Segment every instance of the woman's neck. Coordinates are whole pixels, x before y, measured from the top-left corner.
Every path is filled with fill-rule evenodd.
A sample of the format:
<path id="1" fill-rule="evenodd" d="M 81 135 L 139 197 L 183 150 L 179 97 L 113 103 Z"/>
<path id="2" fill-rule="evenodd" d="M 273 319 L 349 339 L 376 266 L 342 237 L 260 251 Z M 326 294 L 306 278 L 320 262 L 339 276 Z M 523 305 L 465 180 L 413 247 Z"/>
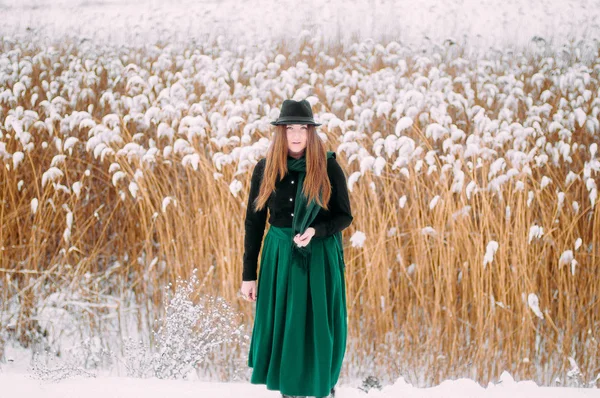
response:
<path id="1" fill-rule="evenodd" d="M 305 154 L 305 150 L 301 151 L 303 152 L 295 153 L 288 150 L 288 156 L 293 158 L 298 159 L 304 156 Z"/>

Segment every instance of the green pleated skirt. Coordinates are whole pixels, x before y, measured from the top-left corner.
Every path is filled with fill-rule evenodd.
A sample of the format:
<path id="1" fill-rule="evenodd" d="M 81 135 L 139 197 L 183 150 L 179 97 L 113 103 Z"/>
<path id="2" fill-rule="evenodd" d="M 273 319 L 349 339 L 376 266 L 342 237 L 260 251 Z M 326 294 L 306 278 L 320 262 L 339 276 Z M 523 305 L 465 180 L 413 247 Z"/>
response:
<path id="1" fill-rule="evenodd" d="M 304 270 L 291 262 L 290 246 L 293 232 L 292 228 L 270 227 L 263 244 L 258 277 L 256 309 L 247 365 L 253 368 L 250 383 L 255 384 L 266 384 L 267 390 L 279 390 L 282 394 L 321 397 L 328 396 L 332 387 L 337 384 L 346 348 L 347 332 L 347 315 L 343 252 L 340 246 L 341 242 L 334 235 L 325 237 L 313 237 L 310 242 L 311 252 L 308 270 Z"/>

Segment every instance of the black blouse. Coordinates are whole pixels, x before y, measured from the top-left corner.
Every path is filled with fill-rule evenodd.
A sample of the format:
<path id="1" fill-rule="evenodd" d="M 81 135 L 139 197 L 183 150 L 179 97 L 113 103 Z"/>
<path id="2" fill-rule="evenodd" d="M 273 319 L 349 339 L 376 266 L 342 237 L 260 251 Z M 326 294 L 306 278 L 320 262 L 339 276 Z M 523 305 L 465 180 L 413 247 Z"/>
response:
<path id="1" fill-rule="evenodd" d="M 252 204 L 258 195 L 267 158 L 262 158 L 255 165 L 252 176 L 245 221 L 245 232 L 242 281 L 248 281 L 257 280 L 257 270 L 258 258 L 267 219 L 267 208 L 269 212 L 269 224 L 278 227 L 292 227 L 294 204 L 297 189 L 298 171 L 288 171 L 284 178 L 275 183 L 275 190 L 267 201 L 267 206 L 260 211 L 255 212 Z M 321 208 L 315 219 L 310 226 L 315 229 L 315 237 L 322 237 L 331 235 L 348 227 L 353 220 L 345 175 L 337 161 L 334 157 L 327 159 L 327 173 L 333 190 L 328 204 L 329 210 Z"/>

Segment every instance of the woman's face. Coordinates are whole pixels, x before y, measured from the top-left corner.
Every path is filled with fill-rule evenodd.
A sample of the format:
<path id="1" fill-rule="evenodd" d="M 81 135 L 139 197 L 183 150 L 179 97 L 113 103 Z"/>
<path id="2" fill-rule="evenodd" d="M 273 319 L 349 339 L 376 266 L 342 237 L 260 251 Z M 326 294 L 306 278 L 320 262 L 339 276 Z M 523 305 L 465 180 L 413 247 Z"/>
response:
<path id="1" fill-rule="evenodd" d="M 300 156 L 304 151 L 306 147 L 307 143 L 307 137 L 308 129 L 307 125 L 293 124 L 295 125 L 286 125 L 286 133 L 288 146 L 288 150 L 289 154 L 293 156 L 295 155 Z"/>

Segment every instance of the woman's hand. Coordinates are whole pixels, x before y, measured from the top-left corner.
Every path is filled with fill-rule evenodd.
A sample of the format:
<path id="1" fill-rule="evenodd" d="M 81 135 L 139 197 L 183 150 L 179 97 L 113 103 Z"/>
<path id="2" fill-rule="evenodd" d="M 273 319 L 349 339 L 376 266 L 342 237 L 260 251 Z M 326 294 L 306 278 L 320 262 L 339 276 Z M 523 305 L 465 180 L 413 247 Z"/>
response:
<path id="1" fill-rule="evenodd" d="M 242 285 L 240 290 L 243 298 L 247 301 L 256 301 L 257 297 L 257 294 L 256 281 L 244 281 L 243 280 Z"/>
<path id="2" fill-rule="evenodd" d="M 309 243 L 311 239 L 315 234 L 315 229 L 311 227 L 310 227 L 306 229 L 306 230 L 302 235 L 298 234 L 294 237 L 294 242 L 295 242 L 297 246 L 302 247 L 307 246 Z"/>

